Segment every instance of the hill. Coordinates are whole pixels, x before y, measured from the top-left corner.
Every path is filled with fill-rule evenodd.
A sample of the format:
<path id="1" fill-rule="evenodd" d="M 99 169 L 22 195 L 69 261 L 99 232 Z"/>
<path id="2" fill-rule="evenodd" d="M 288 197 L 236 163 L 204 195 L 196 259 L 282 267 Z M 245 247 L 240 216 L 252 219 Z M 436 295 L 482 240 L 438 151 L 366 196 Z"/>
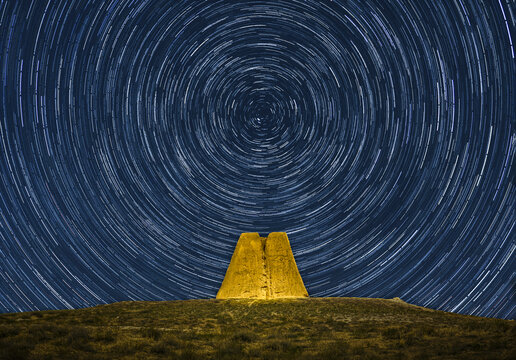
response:
<path id="1" fill-rule="evenodd" d="M 124 302 L 83 309 L 0 314 L 0 359 L 261 359 L 516 359 L 516 321 L 475 317 L 437 311 L 410 305 L 398 299 L 338 298 L 307 298 L 282 300 L 198 300 L 155 302 Z"/>

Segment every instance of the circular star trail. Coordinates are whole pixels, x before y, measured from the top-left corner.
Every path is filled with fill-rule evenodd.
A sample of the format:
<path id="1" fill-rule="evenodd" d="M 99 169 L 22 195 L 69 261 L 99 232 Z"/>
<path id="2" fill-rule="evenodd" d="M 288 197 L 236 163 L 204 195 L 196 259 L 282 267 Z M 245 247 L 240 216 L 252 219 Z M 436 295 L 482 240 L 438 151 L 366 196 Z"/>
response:
<path id="1" fill-rule="evenodd" d="M 311 296 L 400 297 L 410 303 L 454 312 L 504 318 L 515 318 L 516 131 L 515 8 L 513 0 L 269 1 L 169 1 L 3 0 L 0 11 L 0 312 L 82 307 L 124 300 L 160 300 L 215 297 L 240 232 L 287 231 L 303 279 Z"/>

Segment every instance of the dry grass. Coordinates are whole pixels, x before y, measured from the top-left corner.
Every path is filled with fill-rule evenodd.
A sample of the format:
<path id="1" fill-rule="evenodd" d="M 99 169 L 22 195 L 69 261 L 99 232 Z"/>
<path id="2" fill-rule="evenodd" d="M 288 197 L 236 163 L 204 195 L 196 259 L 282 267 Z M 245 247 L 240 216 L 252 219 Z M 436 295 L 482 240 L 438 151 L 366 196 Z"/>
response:
<path id="1" fill-rule="evenodd" d="M 85 309 L 4 314 L 0 314 L 0 359 L 254 359 L 512 359 L 516 358 L 516 325 L 513 321 L 466 316 L 425 309 L 394 300 L 347 298 L 312 298 L 295 300 L 199 300 L 160 302 L 125 302 Z"/>

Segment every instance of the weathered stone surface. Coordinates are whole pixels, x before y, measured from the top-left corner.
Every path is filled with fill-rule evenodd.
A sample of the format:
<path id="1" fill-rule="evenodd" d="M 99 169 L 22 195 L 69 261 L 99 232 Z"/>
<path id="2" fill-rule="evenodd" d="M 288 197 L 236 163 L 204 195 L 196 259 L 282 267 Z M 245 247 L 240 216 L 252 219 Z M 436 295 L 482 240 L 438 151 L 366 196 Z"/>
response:
<path id="1" fill-rule="evenodd" d="M 287 235 L 283 232 L 272 232 L 267 238 L 260 237 L 258 233 L 244 233 L 240 236 L 224 279 L 216 297 L 217 299 L 238 298 L 252 298 L 267 299 L 301 297 L 309 297 L 297 268 Z"/>

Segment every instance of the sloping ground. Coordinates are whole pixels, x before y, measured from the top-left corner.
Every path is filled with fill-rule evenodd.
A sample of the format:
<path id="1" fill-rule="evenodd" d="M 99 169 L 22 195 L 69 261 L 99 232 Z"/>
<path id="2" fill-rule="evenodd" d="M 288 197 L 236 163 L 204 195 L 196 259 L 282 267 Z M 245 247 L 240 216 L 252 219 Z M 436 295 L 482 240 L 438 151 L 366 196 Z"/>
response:
<path id="1" fill-rule="evenodd" d="M 125 302 L 76 310 L 47 311 L 10 314 L 0 314 L 0 359 L 265 359 L 512 359 L 516 359 L 516 321 L 472 317 L 431 310 L 410 305 L 398 300 L 355 298 L 307 298 L 303 299 L 262 300 L 198 300 L 159 302 Z"/>

